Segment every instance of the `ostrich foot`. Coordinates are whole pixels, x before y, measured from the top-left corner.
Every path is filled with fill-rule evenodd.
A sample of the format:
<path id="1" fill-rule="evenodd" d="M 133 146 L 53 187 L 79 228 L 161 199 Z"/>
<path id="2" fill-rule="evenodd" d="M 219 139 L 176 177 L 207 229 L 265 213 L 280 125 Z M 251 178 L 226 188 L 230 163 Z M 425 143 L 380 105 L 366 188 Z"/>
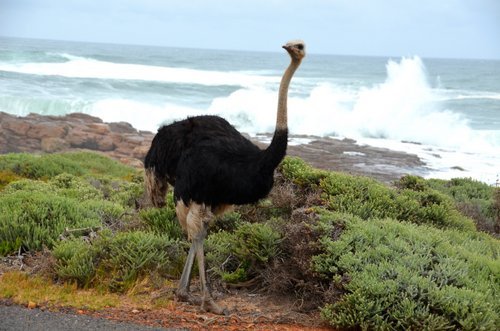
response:
<path id="1" fill-rule="evenodd" d="M 200 305 L 203 303 L 202 302 L 201 298 L 191 295 L 189 292 L 183 291 L 178 290 L 176 293 L 176 296 L 179 301 L 183 302 L 187 302 L 193 305 Z"/>
<path id="2" fill-rule="evenodd" d="M 200 306 L 201 310 L 206 311 L 204 312 L 209 312 L 220 315 L 229 315 L 227 308 L 219 306 L 212 298 L 203 300 L 196 296 L 191 295 L 189 292 L 181 291 L 177 291 L 176 296 L 179 301 L 183 302 L 187 302 L 193 305 Z"/>
<path id="3" fill-rule="evenodd" d="M 205 300 L 204 299 L 201 305 L 201 309 L 204 311 L 210 312 L 214 314 L 221 315 L 229 315 L 229 311 L 224 306 L 224 308 L 216 304 L 214 300 L 210 298 L 211 299 Z"/>

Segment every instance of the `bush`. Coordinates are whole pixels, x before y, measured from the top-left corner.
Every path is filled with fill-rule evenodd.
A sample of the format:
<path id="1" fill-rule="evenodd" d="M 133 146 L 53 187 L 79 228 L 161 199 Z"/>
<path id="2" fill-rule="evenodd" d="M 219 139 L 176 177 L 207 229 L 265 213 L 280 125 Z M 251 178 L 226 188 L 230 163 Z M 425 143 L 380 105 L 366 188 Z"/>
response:
<path id="1" fill-rule="evenodd" d="M 0 191 L 7 185 L 12 182 L 22 179 L 23 178 L 19 176 L 10 170 L 0 170 Z"/>
<path id="2" fill-rule="evenodd" d="M 184 238 L 184 235 L 181 227 L 177 219 L 175 210 L 167 206 L 163 208 L 153 208 L 140 211 L 140 216 L 144 223 L 148 231 L 151 231 L 159 235 L 166 235 L 171 238 L 181 240 Z"/>
<path id="3" fill-rule="evenodd" d="M 95 260 L 98 254 L 98 252 L 86 242 L 79 238 L 59 242 L 53 249 L 52 253 L 56 260 L 55 271 L 58 277 L 63 280 L 75 281 L 80 287 L 87 287 L 90 283 L 95 274 Z"/>
<path id="4" fill-rule="evenodd" d="M 100 154 L 88 152 L 78 152 L 74 153 L 46 154 L 43 155 L 27 154 L 12 154 L 0 155 L 0 171 L 10 171 L 18 176 L 33 179 L 46 179 L 64 173 L 80 176 L 87 174 L 100 175 L 106 175 L 116 177 L 133 177 L 135 170 L 109 158 Z"/>
<path id="5" fill-rule="evenodd" d="M 126 211 L 136 207 L 136 202 L 142 194 L 143 188 L 133 169 L 120 164 L 106 157 L 91 153 L 67 153 L 38 156 L 29 154 L 11 154 L 0 156 L 0 170 L 2 187 L 0 194 L 0 255 L 10 254 L 20 248 L 25 251 L 38 250 L 45 246 L 51 248 L 66 228 L 70 229 L 101 226 L 105 223 L 113 224 L 122 218 Z"/>
<path id="6" fill-rule="evenodd" d="M 123 214 L 125 209 L 121 204 L 108 201 L 100 190 L 91 185 L 87 180 L 68 174 L 63 173 L 52 178 L 46 182 L 37 180 L 23 179 L 10 183 L 0 194 L 0 255 L 6 255 L 20 248 L 26 251 L 40 249 L 44 246 L 51 248 L 60 235 L 68 228 L 74 228 L 97 227 L 102 225 L 104 221 L 119 219 Z"/>
<path id="7" fill-rule="evenodd" d="M 164 276 L 169 275 L 178 275 L 182 269 L 184 254 L 183 244 L 166 236 L 140 231 L 122 232 L 114 235 L 104 232 L 96 239 L 89 243 L 77 238 L 61 242 L 56 246 L 53 252 L 56 261 L 56 273 L 62 280 L 75 281 L 81 286 L 93 285 L 116 292 L 123 292 L 129 289 L 142 277 L 153 274 Z"/>
<path id="8" fill-rule="evenodd" d="M 226 231 L 222 231 L 209 235 L 206 242 L 206 253 L 207 261 L 216 273 L 221 276 L 224 281 L 231 282 L 238 282 L 247 280 L 258 275 L 266 267 L 270 260 L 276 257 L 280 254 L 280 250 L 279 246 L 281 239 L 281 235 L 267 224 L 249 223 L 244 223 L 232 233 Z"/>
<path id="9" fill-rule="evenodd" d="M 324 213 L 319 230 L 325 233 L 321 240 L 325 252 L 314 258 L 316 270 L 330 279 L 339 290 L 345 293 L 339 301 L 326 305 L 322 311 L 323 316 L 334 326 L 343 328 L 359 326 L 365 329 L 430 329 L 434 330 L 483 328 L 493 330 L 498 328 L 500 321 L 498 314 L 500 306 L 496 298 L 500 290 L 498 279 L 500 268 L 498 260 L 499 243 L 487 235 L 453 230 L 441 230 L 424 225 L 407 224 L 388 219 L 364 221 L 349 215 Z M 330 237 L 331 232 L 340 223 L 346 229 L 336 241 Z"/>
<path id="10" fill-rule="evenodd" d="M 96 227 L 101 224 L 100 215 L 93 210 L 89 210 L 80 201 L 44 192 L 15 191 L 7 195 L 0 195 L 0 247 L 4 247 L 0 253 L 4 255 L 8 254 L 19 248 L 25 251 L 39 250 L 44 246 L 51 248 L 66 228 Z"/>
<path id="11" fill-rule="evenodd" d="M 457 208 L 461 213 L 474 220 L 479 230 L 485 231 L 493 234 L 498 237 L 500 234 L 500 218 L 498 215 L 500 208 L 497 201 L 500 201 L 496 194 L 499 190 L 484 183 L 472 179 L 464 178 L 456 178 L 448 181 L 435 179 L 428 180 L 429 186 L 451 197 L 455 202 Z"/>
<path id="12" fill-rule="evenodd" d="M 329 172 L 313 168 L 301 159 L 297 157 L 286 157 L 280 165 L 278 169 L 281 174 L 287 179 L 291 181 L 295 184 L 302 186 L 313 186 L 318 185 L 320 180 L 325 177 Z"/>
<path id="13" fill-rule="evenodd" d="M 398 183 L 399 189 L 392 188 L 367 177 L 347 175 L 343 173 L 319 171 L 311 168 L 300 159 L 286 158 L 281 167 L 282 172 L 285 178 L 304 187 L 317 188 L 321 190 L 322 203 L 328 206 L 329 210 L 352 214 L 367 220 L 373 218 L 390 218 L 420 224 L 429 224 L 441 228 L 454 228 L 468 230 L 474 230 L 472 222 L 457 211 L 452 200 L 445 195 L 431 188 L 423 181 L 414 176 L 406 177 Z"/>
<path id="14" fill-rule="evenodd" d="M 142 196 L 144 188 L 142 182 L 133 182 L 126 180 L 113 177 L 107 175 L 86 178 L 89 184 L 100 191 L 104 199 L 121 205 L 125 207 L 136 208 Z"/>

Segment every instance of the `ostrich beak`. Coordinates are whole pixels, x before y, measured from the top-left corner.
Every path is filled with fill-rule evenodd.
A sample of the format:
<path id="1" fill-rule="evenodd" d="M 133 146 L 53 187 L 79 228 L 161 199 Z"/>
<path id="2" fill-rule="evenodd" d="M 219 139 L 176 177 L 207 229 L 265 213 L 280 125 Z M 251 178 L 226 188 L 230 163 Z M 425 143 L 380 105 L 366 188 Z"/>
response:
<path id="1" fill-rule="evenodd" d="M 290 51 L 291 47 L 290 45 L 284 45 L 281 47 L 288 51 Z"/>

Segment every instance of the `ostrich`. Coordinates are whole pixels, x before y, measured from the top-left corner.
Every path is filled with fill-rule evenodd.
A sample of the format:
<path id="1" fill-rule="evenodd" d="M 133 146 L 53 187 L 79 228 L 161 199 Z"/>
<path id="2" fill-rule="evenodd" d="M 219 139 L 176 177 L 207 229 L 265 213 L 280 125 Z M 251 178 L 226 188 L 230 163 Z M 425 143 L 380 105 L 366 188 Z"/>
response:
<path id="1" fill-rule="evenodd" d="M 145 158 L 145 175 L 146 195 L 152 206 L 159 207 L 164 205 L 168 184 L 173 186 L 177 217 L 188 238 L 192 242 L 176 293 L 177 299 L 201 306 L 202 310 L 224 315 L 227 311 L 215 303 L 207 285 L 203 245 L 209 223 L 214 217 L 231 210 L 234 205 L 251 204 L 267 196 L 273 185 L 274 171 L 286 154 L 288 134 L 287 117 L 287 98 L 289 83 L 305 55 L 305 44 L 298 40 L 288 43 L 282 47 L 290 54 L 291 61 L 282 78 L 279 89 L 279 94 L 276 127 L 271 143 L 266 149 L 262 150 L 247 139 L 224 119 L 220 117 L 207 115 L 192 117 L 161 127 L 158 131 Z M 196 256 L 198 263 L 201 292 L 201 299 L 191 295 L 189 289 L 192 267 Z"/>

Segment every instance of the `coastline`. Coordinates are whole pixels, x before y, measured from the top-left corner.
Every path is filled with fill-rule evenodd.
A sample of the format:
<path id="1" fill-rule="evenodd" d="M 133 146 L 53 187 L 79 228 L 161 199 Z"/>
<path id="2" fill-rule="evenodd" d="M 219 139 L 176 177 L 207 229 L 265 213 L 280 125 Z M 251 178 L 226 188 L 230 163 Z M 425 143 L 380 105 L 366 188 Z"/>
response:
<path id="1" fill-rule="evenodd" d="M 139 168 L 143 166 L 142 162 L 150 146 L 154 133 L 147 131 L 139 131 L 127 122 L 116 122 L 108 123 L 99 118 L 80 113 L 74 113 L 62 116 L 51 116 L 32 114 L 22 117 L 0 112 L 0 154 L 16 152 L 37 153 L 44 153 L 65 152 L 79 150 L 88 150 L 102 153 L 129 165 Z M 417 155 L 359 144 L 355 140 L 349 139 L 342 140 L 325 137 L 290 135 L 290 141 L 286 155 L 299 157 L 317 168 L 371 177 L 386 183 L 391 183 L 406 174 L 424 175 L 427 170 L 426 165 Z M 266 147 L 271 135 L 267 134 L 249 138 L 262 148 Z"/>

